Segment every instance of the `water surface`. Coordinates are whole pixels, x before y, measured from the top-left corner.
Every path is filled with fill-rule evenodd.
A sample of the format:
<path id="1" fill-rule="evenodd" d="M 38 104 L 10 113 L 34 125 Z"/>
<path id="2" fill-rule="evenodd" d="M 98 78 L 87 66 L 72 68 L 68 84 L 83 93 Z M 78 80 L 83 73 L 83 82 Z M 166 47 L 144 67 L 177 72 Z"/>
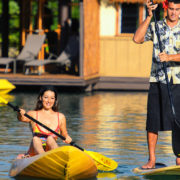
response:
<path id="1" fill-rule="evenodd" d="M 136 180 L 143 179 L 180 179 L 180 177 L 144 177 L 133 173 L 132 169 L 147 162 L 148 156 L 145 127 L 146 117 L 147 92 L 104 92 L 82 93 L 60 93 L 59 91 L 60 112 L 64 113 L 67 119 L 67 126 L 69 134 L 77 144 L 87 150 L 90 150 L 98 152 L 117 161 L 119 163 L 117 170 L 111 173 L 99 173 L 97 180 L 114 179 Z M 0 179 L 10 179 L 8 172 L 14 158 L 20 153 L 24 153 L 28 148 L 31 138 L 31 133 L 28 124 L 20 122 L 16 119 L 17 114 L 10 108 L 6 106 L 0 106 L 0 120 L 1 124 L 0 129 Z M 157 161 L 169 165 L 175 164 L 175 158 L 172 151 L 171 142 L 171 136 L 170 132 L 162 132 L 160 135 L 158 144 L 156 149 Z M 37 96 L 37 92 L 32 93 L 26 92 L 15 92 L 6 98 L 14 104 L 24 108 L 28 111 L 34 108 Z M 59 145 L 63 145 L 62 140 L 58 140 Z"/>

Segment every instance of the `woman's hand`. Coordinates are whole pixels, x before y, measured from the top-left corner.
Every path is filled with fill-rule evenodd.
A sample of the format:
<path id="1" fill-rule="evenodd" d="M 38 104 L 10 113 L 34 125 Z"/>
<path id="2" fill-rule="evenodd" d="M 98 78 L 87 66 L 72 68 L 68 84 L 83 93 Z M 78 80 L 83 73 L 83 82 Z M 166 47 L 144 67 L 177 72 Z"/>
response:
<path id="1" fill-rule="evenodd" d="M 25 117 L 24 114 L 27 112 L 23 109 L 20 109 L 20 113 L 19 111 L 17 117 L 19 121 L 26 122 L 31 122 L 31 120 L 30 119 Z M 34 116 L 30 113 L 34 111 L 30 111 L 27 113 L 31 116 Z"/>
<path id="2" fill-rule="evenodd" d="M 149 0 L 147 0 L 146 4 L 148 13 L 149 18 L 150 17 L 154 16 L 153 15 L 152 11 L 156 9 L 158 5 L 159 4 L 151 4 L 153 3 Z"/>
<path id="3" fill-rule="evenodd" d="M 20 109 L 20 112 L 16 113 L 19 115 L 17 117 L 19 121 L 23 121 L 23 117 L 26 112 L 24 109 Z"/>
<path id="4" fill-rule="evenodd" d="M 69 144 L 72 140 L 72 138 L 68 135 L 64 141 L 62 142 Z"/>
<path id="5" fill-rule="evenodd" d="M 19 114 L 22 116 L 27 112 L 25 110 L 20 108 L 20 110 Z"/>

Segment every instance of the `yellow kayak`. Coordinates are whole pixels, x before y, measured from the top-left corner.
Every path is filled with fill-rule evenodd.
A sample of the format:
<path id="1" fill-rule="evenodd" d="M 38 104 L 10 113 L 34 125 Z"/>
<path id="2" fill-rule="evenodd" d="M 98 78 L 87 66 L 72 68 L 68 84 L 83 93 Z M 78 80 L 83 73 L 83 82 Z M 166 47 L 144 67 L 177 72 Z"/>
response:
<path id="1" fill-rule="evenodd" d="M 15 89 L 15 86 L 7 80 L 5 79 L 0 79 L 0 94 L 5 94 L 9 92 L 14 89 Z"/>
<path id="2" fill-rule="evenodd" d="M 98 173 L 97 168 L 92 158 L 88 155 L 82 151 L 72 146 L 63 146 L 53 150 L 28 158 L 20 159 L 16 159 L 13 163 L 11 168 L 9 172 L 10 177 L 23 176 L 29 176 L 39 178 L 60 179 L 69 179 L 67 180 L 74 179 L 89 179 L 95 177 L 96 177 L 97 173 Z"/>

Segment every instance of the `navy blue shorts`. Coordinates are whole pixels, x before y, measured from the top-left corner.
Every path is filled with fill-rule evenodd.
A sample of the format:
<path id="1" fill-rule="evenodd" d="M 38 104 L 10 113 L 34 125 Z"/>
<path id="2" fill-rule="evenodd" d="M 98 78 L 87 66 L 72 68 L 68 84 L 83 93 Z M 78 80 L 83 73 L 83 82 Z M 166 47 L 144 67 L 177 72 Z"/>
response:
<path id="1" fill-rule="evenodd" d="M 150 83 L 150 86 L 148 95 L 147 114 L 146 129 L 147 131 L 156 133 L 159 131 L 167 131 L 172 129 L 172 121 L 174 121 L 173 114 L 172 116 L 172 111 L 169 98 L 167 87 L 167 85 L 162 83 Z M 180 84 L 171 84 L 171 88 L 174 106 L 175 108 L 176 118 L 179 122 L 180 120 Z"/>

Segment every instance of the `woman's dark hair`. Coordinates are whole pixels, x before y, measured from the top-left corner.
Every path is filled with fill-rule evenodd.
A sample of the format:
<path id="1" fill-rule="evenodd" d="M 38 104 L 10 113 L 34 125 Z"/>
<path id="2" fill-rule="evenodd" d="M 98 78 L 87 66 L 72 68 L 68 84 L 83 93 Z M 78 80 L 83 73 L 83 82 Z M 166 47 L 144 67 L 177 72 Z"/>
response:
<path id="1" fill-rule="evenodd" d="M 42 102 L 41 98 L 42 100 L 42 97 L 46 91 L 50 91 L 54 92 L 55 96 L 55 102 L 52 108 L 53 111 L 57 112 L 58 110 L 58 104 L 57 95 L 57 91 L 55 87 L 53 86 L 42 86 L 42 88 L 41 88 L 38 96 L 36 105 L 35 110 L 41 110 L 43 107 Z"/>

